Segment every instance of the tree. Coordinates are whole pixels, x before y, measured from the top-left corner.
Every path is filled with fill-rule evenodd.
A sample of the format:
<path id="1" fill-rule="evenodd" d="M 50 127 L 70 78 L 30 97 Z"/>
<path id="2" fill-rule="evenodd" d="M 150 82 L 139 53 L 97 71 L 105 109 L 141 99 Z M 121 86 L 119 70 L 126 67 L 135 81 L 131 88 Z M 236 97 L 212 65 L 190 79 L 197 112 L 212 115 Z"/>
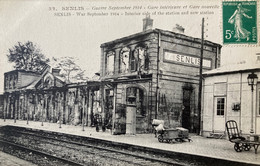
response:
<path id="1" fill-rule="evenodd" d="M 14 68 L 18 70 L 22 70 L 39 72 L 44 68 L 49 61 L 50 60 L 43 55 L 45 54 L 42 54 L 40 49 L 34 44 L 30 41 L 28 41 L 25 43 L 18 42 L 18 44 L 13 47 L 14 48 L 9 49 L 9 54 L 7 54 L 8 60 L 9 62 L 14 63 L 15 63 Z"/>
<path id="2" fill-rule="evenodd" d="M 60 68 L 61 70 L 60 76 L 64 78 L 67 84 L 68 83 L 75 82 L 79 82 L 86 81 L 88 79 L 85 75 L 85 70 L 82 70 L 76 63 L 77 58 L 76 60 L 74 57 L 68 57 L 54 58 L 53 56 L 52 61 L 53 59 L 53 65 L 51 65 L 55 68 Z"/>

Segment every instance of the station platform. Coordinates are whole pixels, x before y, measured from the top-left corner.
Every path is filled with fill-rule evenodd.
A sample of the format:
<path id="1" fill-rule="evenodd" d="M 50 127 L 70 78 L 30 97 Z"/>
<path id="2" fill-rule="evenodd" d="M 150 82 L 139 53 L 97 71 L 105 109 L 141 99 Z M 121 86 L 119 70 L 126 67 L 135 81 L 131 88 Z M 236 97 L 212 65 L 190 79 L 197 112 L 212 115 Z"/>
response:
<path id="1" fill-rule="evenodd" d="M 155 138 L 154 134 L 148 134 L 126 135 L 112 135 L 110 130 L 97 132 L 96 131 L 95 127 L 84 127 L 84 132 L 82 126 L 66 125 L 60 125 L 56 123 L 50 123 L 44 122 L 42 127 L 42 122 L 29 121 L 28 125 L 26 121 L 16 120 L 16 124 L 13 120 L 6 120 L 0 119 L 0 126 L 9 125 L 14 126 L 18 126 L 36 129 L 43 130 L 58 132 L 76 135 L 94 138 L 106 140 L 110 141 L 135 145 L 157 149 L 170 151 L 178 153 L 183 153 L 187 154 L 200 156 L 226 160 L 232 161 L 236 161 L 244 163 L 245 165 L 250 164 L 260 165 L 260 151 L 256 155 L 253 148 L 249 151 L 236 152 L 234 149 L 234 144 L 225 139 L 221 139 L 207 138 L 193 134 L 190 135 L 192 142 L 179 142 L 168 144 L 170 143 L 160 143 L 157 138 Z"/>

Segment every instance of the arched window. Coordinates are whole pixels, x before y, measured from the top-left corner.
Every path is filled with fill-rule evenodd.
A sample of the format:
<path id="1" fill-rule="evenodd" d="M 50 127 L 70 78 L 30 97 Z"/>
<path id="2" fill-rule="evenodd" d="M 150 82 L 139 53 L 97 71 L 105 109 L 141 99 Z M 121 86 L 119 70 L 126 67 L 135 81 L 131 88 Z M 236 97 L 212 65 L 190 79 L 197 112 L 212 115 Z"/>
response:
<path id="1" fill-rule="evenodd" d="M 127 73 L 129 69 L 129 61 L 130 49 L 126 47 L 125 47 L 120 51 L 119 66 L 119 73 Z"/>
<path id="2" fill-rule="evenodd" d="M 54 82 L 52 77 L 51 79 L 51 76 L 48 76 L 44 78 L 44 86 L 45 88 L 49 88 L 53 86 L 54 86 Z"/>
<path id="3" fill-rule="evenodd" d="M 106 71 L 107 75 L 111 75 L 114 74 L 114 61 L 115 53 L 113 51 L 109 51 L 106 56 Z"/>

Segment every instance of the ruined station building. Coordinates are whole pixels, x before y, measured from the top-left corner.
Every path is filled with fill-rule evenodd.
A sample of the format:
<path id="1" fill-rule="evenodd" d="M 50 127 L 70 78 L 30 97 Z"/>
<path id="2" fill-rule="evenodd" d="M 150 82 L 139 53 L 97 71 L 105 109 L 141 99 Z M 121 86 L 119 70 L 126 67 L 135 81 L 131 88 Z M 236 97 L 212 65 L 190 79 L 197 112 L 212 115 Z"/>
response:
<path id="1" fill-rule="evenodd" d="M 143 31 L 138 33 L 101 44 L 101 71 L 100 75 L 101 81 L 101 103 L 104 119 L 111 121 L 113 134 L 132 134 L 150 132 L 152 129 L 152 121 L 155 119 L 164 120 L 164 126 L 173 127 L 181 126 L 188 129 L 191 132 L 197 132 L 199 123 L 198 104 L 199 75 L 201 39 L 191 37 L 184 35 L 184 28 L 178 25 L 173 31 L 169 31 L 158 29 L 152 29 L 153 21 L 150 17 L 146 17 L 143 21 Z M 203 72 L 219 67 L 220 63 L 220 55 L 221 45 L 208 41 L 204 41 L 204 49 Z"/>

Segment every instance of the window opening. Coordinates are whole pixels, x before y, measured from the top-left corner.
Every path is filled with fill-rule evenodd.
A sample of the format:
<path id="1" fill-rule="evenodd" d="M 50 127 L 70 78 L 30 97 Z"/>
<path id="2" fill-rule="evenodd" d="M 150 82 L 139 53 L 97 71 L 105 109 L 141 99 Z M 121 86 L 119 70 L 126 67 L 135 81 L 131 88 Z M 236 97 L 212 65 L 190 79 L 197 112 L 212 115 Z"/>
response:
<path id="1" fill-rule="evenodd" d="M 114 57 L 115 53 L 111 51 L 109 53 L 108 51 L 107 58 L 107 74 L 110 75 L 114 74 Z"/>
<path id="2" fill-rule="evenodd" d="M 225 98 L 217 98 L 217 115 L 224 115 L 225 105 Z"/>
<path id="3" fill-rule="evenodd" d="M 122 49 L 120 53 L 120 57 L 119 61 L 120 59 L 119 66 L 119 73 L 127 73 L 129 69 L 129 59 L 130 49 L 126 47 Z"/>

